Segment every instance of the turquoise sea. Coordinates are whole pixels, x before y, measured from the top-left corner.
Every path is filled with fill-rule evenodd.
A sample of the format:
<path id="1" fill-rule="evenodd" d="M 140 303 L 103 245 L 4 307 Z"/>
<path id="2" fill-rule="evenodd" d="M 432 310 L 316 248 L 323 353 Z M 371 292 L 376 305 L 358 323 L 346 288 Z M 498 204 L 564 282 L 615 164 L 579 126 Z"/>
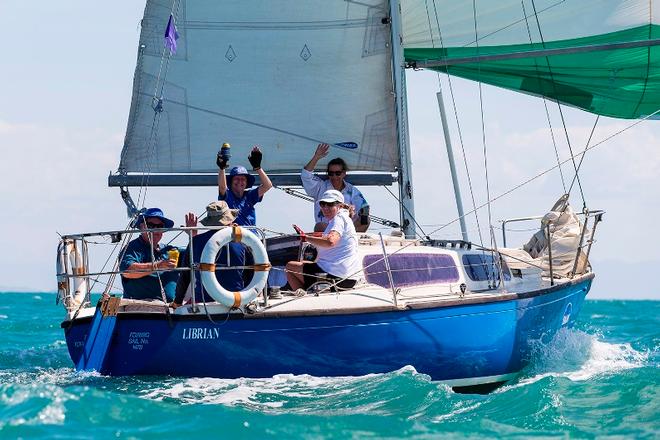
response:
<path id="1" fill-rule="evenodd" d="M 386 374 L 339 378 L 281 375 L 266 379 L 192 379 L 168 377 L 112 378 L 74 372 L 59 325 L 63 314 L 52 293 L 0 293 L 0 438 L 191 438 L 211 437 L 234 438 L 418 438 L 569 437 L 660 438 L 660 301 L 586 301 L 576 328 L 562 331 L 553 343 L 543 348 L 518 380 L 487 395 L 460 395 L 408 367 Z"/>

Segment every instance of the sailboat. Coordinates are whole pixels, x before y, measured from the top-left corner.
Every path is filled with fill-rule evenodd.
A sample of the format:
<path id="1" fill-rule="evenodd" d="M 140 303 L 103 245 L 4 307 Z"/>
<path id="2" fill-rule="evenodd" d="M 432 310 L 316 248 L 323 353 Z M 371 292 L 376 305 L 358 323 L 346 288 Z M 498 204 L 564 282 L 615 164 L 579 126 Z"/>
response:
<path id="1" fill-rule="evenodd" d="M 192 303 L 174 310 L 164 303 L 122 299 L 112 284 L 119 270 L 91 271 L 89 245 L 100 235 L 119 243 L 137 230 L 129 228 L 63 236 L 58 251 L 58 291 L 67 313 L 62 325 L 73 364 L 80 370 L 94 370 L 107 375 L 165 375 L 232 378 L 267 377 L 283 373 L 322 376 L 352 376 L 393 371 L 409 365 L 417 371 L 460 390 L 489 390 L 515 378 L 530 360 L 535 345 L 549 342 L 560 329 L 574 324 L 595 275 L 588 259 L 602 211 L 573 212 L 564 194 L 541 220 L 541 228 L 523 248 L 475 244 L 469 240 L 449 137 L 447 141 L 462 237 L 452 241 L 417 236 L 407 111 L 405 68 L 431 69 L 544 98 L 601 115 L 623 118 L 651 118 L 660 107 L 653 69 L 657 30 L 652 1 L 534 1 L 462 2 L 443 0 L 339 0 L 223 1 L 147 0 L 142 21 L 128 125 L 117 172 L 109 176 L 109 186 L 119 187 L 131 215 L 140 211 L 130 196 L 130 187 L 216 185 L 215 155 L 219 140 L 231 140 L 235 156 L 246 156 L 253 144 L 272 146 L 268 169 L 275 186 L 300 186 L 301 157 L 310 157 L 317 143 L 328 142 L 353 170 L 346 179 L 357 185 L 398 185 L 400 217 L 393 234 L 364 234 L 359 236 L 359 253 L 363 266 L 362 283 L 340 292 L 324 287 L 302 297 L 269 298 L 266 282 L 257 285 L 250 301 Z M 270 238 L 258 227 L 255 235 L 264 238 L 265 266 L 282 267 L 276 244 L 290 245 L 290 236 Z M 110 275 L 99 303 L 90 303 L 90 294 L 97 277 Z M 268 213 L 260 213 L 260 224 L 268 224 Z M 172 228 L 188 237 L 191 228 Z"/>

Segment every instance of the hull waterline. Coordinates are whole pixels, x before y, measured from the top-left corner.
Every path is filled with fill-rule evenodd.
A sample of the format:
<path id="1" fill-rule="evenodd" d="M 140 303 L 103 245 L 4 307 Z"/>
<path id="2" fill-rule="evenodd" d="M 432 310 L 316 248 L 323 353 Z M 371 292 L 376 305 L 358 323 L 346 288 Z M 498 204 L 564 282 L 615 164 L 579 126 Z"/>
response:
<path id="1" fill-rule="evenodd" d="M 572 325 L 592 282 L 593 274 L 574 281 L 529 293 L 516 295 L 514 299 L 485 301 L 438 306 L 418 305 L 399 310 L 329 314 L 276 316 L 231 314 L 218 315 L 168 315 L 164 313 L 119 313 L 100 373 L 113 376 L 138 375 L 164 375 L 225 378 L 252 377 L 271 377 L 277 374 L 308 374 L 316 376 L 355 376 L 393 371 L 408 365 L 436 380 L 460 387 L 499 383 L 513 378 L 528 362 L 535 346 L 549 341 L 561 327 Z M 62 323 L 73 364 L 78 365 L 93 321 L 88 317 Z"/>

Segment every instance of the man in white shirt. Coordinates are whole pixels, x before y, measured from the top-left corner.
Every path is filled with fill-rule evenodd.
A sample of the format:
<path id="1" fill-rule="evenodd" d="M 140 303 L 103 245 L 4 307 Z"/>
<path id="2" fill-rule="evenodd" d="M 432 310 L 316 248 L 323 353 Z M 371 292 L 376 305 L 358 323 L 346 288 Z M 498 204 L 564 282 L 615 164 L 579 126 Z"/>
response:
<path id="1" fill-rule="evenodd" d="M 343 159 L 339 158 L 332 159 L 327 166 L 328 180 L 323 180 L 314 174 L 314 169 L 320 159 L 328 155 L 330 144 L 319 144 L 313 156 L 301 172 L 302 183 L 306 193 L 314 198 L 314 205 L 315 231 L 324 231 L 328 222 L 319 206 L 319 200 L 324 193 L 329 190 L 336 190 L 342 193 L 345 204 L 349 205 L 353 223 L 357 232 L 365 232 L 368 228 L 370 223 L 369 216 L 369 205 L 360 191 L 344 179 L 347 171 L 347 166 Z"/>

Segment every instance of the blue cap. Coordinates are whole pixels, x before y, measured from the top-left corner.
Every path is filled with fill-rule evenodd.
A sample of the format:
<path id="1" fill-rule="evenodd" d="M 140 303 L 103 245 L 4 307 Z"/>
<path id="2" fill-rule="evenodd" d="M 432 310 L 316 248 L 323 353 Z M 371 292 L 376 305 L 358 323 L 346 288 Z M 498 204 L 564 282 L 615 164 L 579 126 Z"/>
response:
<path id="1" fill-rule="evenodd" d="M 174 223 L 173 221 L 165 217 L 163 211 L 159 208 L 148 208 L 141 212 L 135 222 L 134 227 L 138 227 L 145 219 L 150 218 L 157 218 L 162 221 L 165 228 L 169 228 L 173 227 Z"/>
<path id="2" fill-rule="evenodd" d="M 228 176 L 226 176 L 227 186 L 231 188 L 231 183 L 234 176 L 244 175 L 247 179 L 247 183 L 246 188 L 251 188 L 254 184 L 256 180 L 254 176 L 250 175 L 247 171 L 245 167 L 241 166 L 236 166 L 231 168 Z"/>

